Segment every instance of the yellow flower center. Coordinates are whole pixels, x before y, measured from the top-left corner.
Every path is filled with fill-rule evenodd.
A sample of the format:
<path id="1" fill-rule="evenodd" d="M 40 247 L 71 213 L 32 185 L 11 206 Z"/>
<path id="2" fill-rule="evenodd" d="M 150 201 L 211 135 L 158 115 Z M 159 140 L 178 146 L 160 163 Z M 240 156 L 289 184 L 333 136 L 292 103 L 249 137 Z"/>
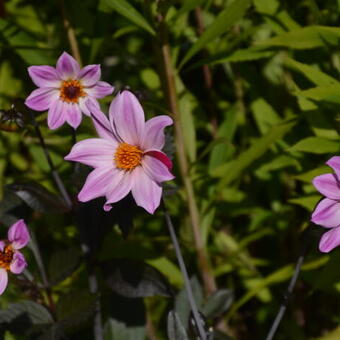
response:
<path id="1" fill-rule="evenodd" d="M 86 94 L 83 90 L 83 86 L 81 84 L 78 80 L 65 80 L 67 81 L 63 81 L 61 86 L 60 93 L 60 98 L 64 101 L 70 103 L 78 103 L 78 98 L 86 96 Z"/>
<path id="2" fill-rule="evenodd" d="M 0 267 L 6 269 L 7 271 L 10 269 L 10 265 L 12 261 L 14 254 L 14 252 L 11 245 L 6 245 L 3 251 L 0 251 Z"/>
<path id="3" fill-rule="evenodd" d="M 114 156 L 114 160 L 116 164 L 117 168 L 124 170 L 128 170 L 126 171 L 132 170 L 136 167 L 141 164 L 142 154 L 143 156 L 143 151 L 138 148 L 138 147 L 125 143 L 121 143 L 118 147 Z"/>

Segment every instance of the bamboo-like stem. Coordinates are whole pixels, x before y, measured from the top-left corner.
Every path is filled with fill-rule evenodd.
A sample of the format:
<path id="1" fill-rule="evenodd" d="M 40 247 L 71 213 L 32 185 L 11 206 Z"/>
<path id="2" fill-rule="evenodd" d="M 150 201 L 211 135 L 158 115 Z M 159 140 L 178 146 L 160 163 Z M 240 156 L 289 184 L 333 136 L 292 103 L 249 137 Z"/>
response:
<path id="1" fill-rule="evenodd" d="M 197 307 L 193 294 L 188 273 L 185 265 L 183 257 L 181 253 L 180 248 L 175 231 L 170 215 L 165 205 L 164 200 L 162 200 L 162 206 L 166 221 L 175 251 L 178 262 L 182 273 L 189 302 L 195 321 L 198 331 L 201 340 L 206 340 L 207 338 L 206 334 L 202 325 L 200 316 L 199 315 Z"/>
<path id="2" fill-rule="evenodd" d="M 82 65 L 81 55 L 80 53 L 79 46 L 77 41 L 75 32 L 73 27 L 71 24 L 66 11 L 65 6 L 64 0 L 60 0 L 60 7 L 63 20 L 63 23 L 67 36 L 70 45 L 72 56 L 76 59 L 80 66 Z"/>
<path id="3" fill-rule="evenodd" d="M 275 335 L 278 328 L 281 322 L 292 294 L 303 263 L 304 261 L 306 251 L 306 247 L 304 247 L 303 251 L 302 251 L 300 256 L 298 258 L 293 275 L 288 285 L 286 293 L 284 295 L 283 300 L 281 304 L 278 312 L 276 316 L 268 334 L 266 338 L 266 340 L 272 340 Z"/>
<path id="4" fill-rule="evenodd" d="M 216 283 L 208 260 L 208 256 L 204 244 L 201 233 L 200 224 L 200 218 L 194 191 L 193 184 L 190 177 L 188 162 L 185 149 L 185 145 L 177 96 L 175 81 L 175 73 L 171 58 L 166 24 L 163 17 L 160 16 L 159 35 L 161 47 L 161 51 L 162 70 L 164 74 L 162 78 L 164 91 L 170 111 L 172 112 L 174 118 L 175 136 L 175 142 L 180 171 L 187 197 L 190 217 L 196 251 L 198 256 L 198 263 L 203 281 L 205 291 L 207 296 L 216 290 Z"/>

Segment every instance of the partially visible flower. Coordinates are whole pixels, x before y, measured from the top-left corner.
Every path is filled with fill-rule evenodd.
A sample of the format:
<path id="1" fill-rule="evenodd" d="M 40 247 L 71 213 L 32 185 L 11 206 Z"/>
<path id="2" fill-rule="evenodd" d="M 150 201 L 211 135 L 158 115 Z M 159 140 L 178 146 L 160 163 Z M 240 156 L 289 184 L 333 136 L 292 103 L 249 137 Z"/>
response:
<path id="1" fill-rule="evenodd" d="M 8 270 L 15 274 L 20 274 L 24 270 L 27 265 L 24 255 L 18 250 L 26 246 L 30 239 L 29 233 L 25 222 L 21 219 L 16 222 L 9 228 L 7 238 L 6 240 L 0 240 L 0 294 L 2 294 L 7 287 L 8 279 Z"/>
<path id="2" fill-rule="evenodd" d="M 30 108 L 37 111 L 43 111 L 48 110 L 48 125 L 50 129 L 56 129 L 65 123 L 65 121 L 75 129 L 79 126 L 82 118 L 81 111 L 86 115 L 90 115 L 85 103 L 86 99 L 92 101 L 93 105 L 99 106 L 96 98 L 102 98 L 113 93 L 113 87 L 107 83 L 99 80 L 101 75 L 100 65 L 88 65 L 81 69 L 77 61 L 64 51 L 57 61 L 56 68 L 49 66 L 32 66 L 27 69 L 32 80 L 39 88 L 33 91 L 26 100 L 25 104 Z"/>
<path id="3" fill-rule="evenodd" d="M 314 211 L 311 219 L 313 223 L 317 224 L 330 229 L 322 235 L 319 245 L 320 251 L 327 253 L 340 245 L 340 156 L 335 156 L 326 162 L 334 171 L 335 173 L 324 174 L 316 177 L 313 180 L 313 184 L 318 191 L 326 197 L 319 202 Z"/>
<path id="4" fill-rule="evenodd" d="M 94 124 L 100 138 L 86 139 L 74 145 L 71 151 L 65 158 L 67 160 L 76 161 L 96 168 L 88 176 L 84 185 L 78 196 L 79 201 L 85 202 L 101 196 L 106 196 L 107 200 L 103 208 L 107 211 L 112 208 L 111 204 L 121 200 L 131 191 L 137 205 L 141 206 L 150 213 L 154 213 L 155 209 L 159 206 L 162 193 L 161 183 L 175 178 L 170 171 L 172 167 L 172 162 L 161 150 L 165 144 L 164 128 L 172 124 L 172 119 L 164 115 L 155 117 L 146 122 L 143 110 L 136 97 L 130 91 L 123 91 L 112 101 L 109 111 L 109 120 L 92 102 L 88 102 L 88 107 L 92 114 Z"/>

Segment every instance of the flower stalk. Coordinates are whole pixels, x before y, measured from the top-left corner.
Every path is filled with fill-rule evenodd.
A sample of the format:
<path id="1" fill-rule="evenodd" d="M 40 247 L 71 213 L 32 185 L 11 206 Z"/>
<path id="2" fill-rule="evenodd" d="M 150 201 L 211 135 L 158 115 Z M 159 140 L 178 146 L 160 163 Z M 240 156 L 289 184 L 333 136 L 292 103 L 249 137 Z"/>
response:
<path id="1" fill-rule="evenodd" d="M 175 82 L 175 71 L 173 67 L 168 40 L 168 34 L 166 24 L 163 16 L 159 15 L 159 34 L 161 53 L 161 67 L 164 75 L 162 78 L 164 91 L 169 109 L 173 113 L 175 132 L 175 140 L 177 155 L 179 163 L 179 167 L 185 190 L 188 202 L 189 211 L 196 252 L 198 256 L 198 262 L 206 294 L 208 295 L 216 290 L 216 283 L 209 263 L 207 251 L 206 251 L 201 233 L 199 212 L 196 200 L 192 181 L 189 172 L 189 166 L 185 150 L 185 145 L 182 127 L 181 116 L 179 108 Z"/>

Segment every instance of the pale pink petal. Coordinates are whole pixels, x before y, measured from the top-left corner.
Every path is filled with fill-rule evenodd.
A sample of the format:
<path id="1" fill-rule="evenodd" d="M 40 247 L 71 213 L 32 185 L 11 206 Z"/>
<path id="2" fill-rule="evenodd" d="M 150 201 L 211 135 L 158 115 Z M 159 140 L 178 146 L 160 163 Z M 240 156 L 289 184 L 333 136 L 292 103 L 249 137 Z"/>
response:
<path id="1" fill-rule="evenodd" d="M 129 144 L 136 145 L 140 145 L 144 135 L 144 127 L 145 123 L 144 112 L 138 100 L 131 92 L 127 91 L 123 91 L 115 97 L 110 106 L 109 112 L 109 116 L 113 131 L 115 131 L 118 137 L 123 141 Z"/>
<path id="2" fill-rule="evenodd" d="M 134 174 L 134 181 L 132 189 L 132 194 L 135 200 L 137 205 L 142 207 L 152 215 L 159 205 L 162 194 L 162 187 L 151 179 L 149 177 L 144 171 L 141 167 L 137 167 L 134 171 L 133 176 Z"/>
<path id="3" fill-rule="evenodd" d="M 340 245 L 340 227 L 338 227 L 330 230 L 323 234 L 320 241 L 319 246 L 319 250 L 322 252 L 327 253 L 329 252 Z"/>
<path id="4" fill-rule="evenodd" d="M 49 128 L 53 130 L 58 128 L 62 125 L 63 125 L 66 120 L 67 114 L 67 106 L 66 108 L 67 103 L 61 100 L 56 100 L 52 105 L 48 112 L 48 115 L 47 120 Z"/>
<path id="5" fill-rule="evenodd" d="M 94 97 L 95 98 L 102 98 L 109 95 L 114 91 L 114 87 L 113 87 L 108 83 L 103 81 L 99 81 L 92 87 L 86 88 L 86 91 L 89 95 Z"/>
<path id="6" fill-rule="evenodd" d="M 82 85 L 86 87 L 95 85 L 97 81 L 99 81 L 101 74 L 101 72 L 100 65 L 96 64 L 94 65 L 88 65 L 81 69 L 80 73 L 78 75 L 78 79 L 81 81 Z"/>
<path id="7" fill-rule="evenodd" d="M 32 66 L 28 67 L 28 72 L 31 78 L 35 85 L 39 87 L 59 88 L 61 84 L 61 81 L 59 77 L 55 68 L 50 66 Z"/>
<path id="8" fill-rule="evenodd" d="M 11 243 L 12 247 L 15 249 L 20 249 L 27 245 L 28 241 L 29 243 L 30 237 L 29 232 L 25 223 L 23 219 L 20 219 L 9 228 L 8 233 L 8 239 Z"/>
<path id="9" fill-rule="evenodd" d="M 2 252 L 4 249 L 6 244 L 5 241 L 1 240 L 0 241 L 0 251 Z"/>
<path id="10" fill-rule="evenodd" d="M 57 62 L 56 69 L 58 74 L 61 79 L 65 80 L 76 79 L 80 71 L 80 68 L 78 62 L 70 55 L 67 52 L 63 52 L 63 53 L 59 58 Z"/>
<path id="11" fill-rule="evenodd" d="M 8 276 L 7 272 L 4 268 L 0 268 L 0 295 L 3 294 L 3 293 L 7 286 L 8 282 Z"/>
<path id="12" fill-rule="evenodd" d="M 167 166 L 170 171 L 172 170 L 173 166 L 171 159 L 164 153 L 158 150 L 150 149 L 144 151 L 144 154 L 151 156 L 157 159 Z"/>
<path id="13" fill-rule="evenodd" d="M 120 200 L 126 196 L 131 190 L 133 184 L 134 174 L 136 169 L 131 172 L 125 171 L 119 169 L 115 169 L 114 177 L 110 185 L 106 194 L 107 201 L 104 206 L 104 211 L 109 211 L 111 207 L 111 204 L 116 202 Z"/>
<path id="14" fill-rule="evenodd" d="M 97 168 L 92 171 L 88 176 L 84 185 L 81 191 L 79 192 L 78 197 L 79 201 L 84 202 L 88 201 L 101 196 L 105 196 L 106 193 L 111 182 L 113 181 L 114 167 L 110 168 L 106 167 L 102 168 Z"/>
<path id="15" fill-rule="evenodd" d="M 171 173 L 166 165 L 155 157 L 146 154 L 143 156 L 142 165 L 143 169 L 150 179 L 158 183 L 174 179 L 174 177 Z"/>
<path id="16" fill-rule="evenodd" d="M 88 108 L 91 113 L 92 120 L 94 124 L 95 128 L 97 132 L 100 137 L 108 140 L 112 140 L 116 142 L 117 142 L 117 140 L 112 130 L 111 124 L 105 114 L 94 104 L 92 100 L 89 99 L 86 103 L 87 108 Z"/>
<path id="17" fill-rule="evenodd" d="M 334 156 L 325 163 L 332 168 L 340 179 L 340 156 Z"/>
<path id="18" fill-rule="evenodd" d="M 313 179 L 313 184 L 316 189 L 322 194 L 327 197 L 331 199 L 340 199 L 340 184 L 338 179 L 336 175 L 332 174 L 324 174 L 319 176 L 318 176 Z"/>
<path id="19" fill-rule="evenodd" d="M 75 129 L 80 125 L 82 118 L 81 112 L 79 107 L 77 103 L 67 103 L 66 108 L 67 112 L 66 115 L 66 119 L 67 123 Z"/>
<path id="20" fill-rule="evenodd" d="M 83 113 L 88 116 L 91 116 L 91 113 L 88 107 L 87 103 L 90 102 L 91 104 L 91 106 L 98 108 L 96 109 L 100 109 L 100 107 L 98 101 L 94 98 L 87 96 L 83 96 L 85 97 L 80 97 L 78 101 L 79 102 L 79 106 L 82 112 Z"/>
<path id="21" fill-rule="evenodd" d="M 13 259 L 10 265 L 10 271 L 15 274 L 20 274 L 24 270 L 27 265 L 27 263 L 24 256 L 21 252 L 17 251 L 14 254 Z"/>
<path id="22" fill-rule="evenodd" d="M 108 167 L 113 166 L 115 149 L 117 148 L 117 143 L 112 140 L 101 139 L 97 138 L 92 138 L 90 139 L 86 139 L 75 144 L 72 148 L 70 152 L 64 159 L 66 160 L 79 162 L 92 167 Z"/>
<path id="23" fill-rule="evenodd" d="M 314 211 L 312 215 L 311 221 L 316 224 L 320 225 L 327 228 L 331 228 L 338 227 L 340 224 L 340 203 L 336 201 L 326 198 L 325 198 L 319 202 Z"/>
<path id="24" fill-rule="evenodd" d="M 54 88 L 39 88 L 35 90 L 27 97 L 26 101 L 25 99 L 25 104 L 30 108 L 37 111 L 42 111 L 46 110 L 58 99 L 59 95 L 59 91 Z"/>
<path id="25" fill-rule="evenodd" d="M 157 116 L 149 120 L 145 124 L 144 137 L 141 146 L 142 149 L 157 149 L 161 150 L 165 143 L 164 127 L 174 124 L 172 120 L 169 116 L 161 115 L 163 116 Z"/>

